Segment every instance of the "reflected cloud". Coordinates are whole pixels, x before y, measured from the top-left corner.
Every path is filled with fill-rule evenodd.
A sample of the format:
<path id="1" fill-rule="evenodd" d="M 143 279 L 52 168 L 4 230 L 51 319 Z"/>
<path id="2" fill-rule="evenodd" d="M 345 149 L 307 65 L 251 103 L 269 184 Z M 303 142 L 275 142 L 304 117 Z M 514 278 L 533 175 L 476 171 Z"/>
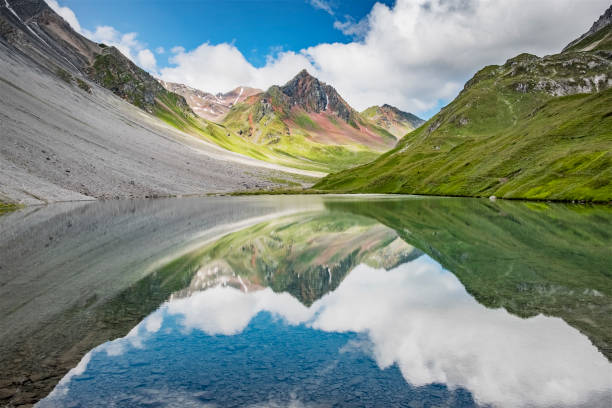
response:
<path id="1" fill-rule="evenodd" d="M 185 330 L 199 329 L 210 335 L 232 335 L 240 333 L 249 323 L 251 319 L 259 313 L 265 311 L 280 316 L 291 324 L 300 324 L 311 318 L 313 311 L 300 303 L 297 299 L 286 293 L 277 294 L 268 288 L 252 293 L 244 293 L 237 289 L 229 287 L 217 287 L 205 291 L 196 293 L 190 297 L 169 302 L 166 307 L 168 314 L 182 316 L 182 324 Z"/>
<path id="2" fill-rule="evenodd" d="M 554 406 L 575 405 L 612 397 L 611 390 L 612 367 L 584 336 L 561 320 L 540 315 L 529 319 L 520 319 L 501 309 L 487 309 L 476 302 L 465 290 L 456 277 L 425 257 L 382 274 L 364 265 L 355 269 L 345 280 L 336 291 L 320 301 L 318 316 L 311 325 L 319 330 L 367 332 L 371 342 L 372 352 L 381 369 L 397 363 L 408 382 L 418 386 L 433 383 L 444 383 L 451 387 L 462 386 L 471 391 L 478 402 L 504 406 Z"/>
<path id="3" fill-rule="evenodd" d="M 308 307 L 287 293 L 275 293 L 270 288 L 246 293 L 236 288 L 219 286 L 168 302 L 133 329 L 126 337 L 100 346 L 95 352 L 104 350 L 108 356 L 117 356 L 130 347 L 146 347 L 146 340 L 163 327 L 164 319 L 175 317 L 184 336 L 196 329 L 210 335 L 239 335 L 258 313 L 268 312 L 290 325 L 305 325 L 313 329 L 328 332 L 353 332 L 365 334 L 368 340 L 346 344 L 345 349 L 359 348 L 373 357 L 381 370 L 396 364 L 407 382 L 416 386 L 438 383 L 446 384 L 451 389 L 462 387 L 470 390 L 478 403 L 499 406 L 605 406 L 612 396 L 611 386 L 612 366 L 583 335 L 560 319 L 540 315 L 527 319 L 518 318 L 501 309 L 487 309 L 474 300 L 466 291 L 457 278 L 426 255 L 418 259 L 387 271 L 360 264 L 346 277 L 335 291 L 327 294 Z M 89 353 L 79 366 L 62 381 L 63 387 L 73 376 L 81 374 L 91 357 Z"/>
<path id="4" fill-rule="evenodd" d="M 286 293 L 277 294 L 268 289 L 253 293 L 244 293 L 231 287 L 219 287 L 196 294 L 192 297 L 171 302 L 166 306 L 169 313 L 183 315 L 182 323 L 185 330 L 199 329 L 210 335 L 240 333 L 258 312 L 267 311 L 284 319 L 290 324 L 305 323 L 314 329 L 332 332 L 353 332 L 366 333 L 371 341 L 365 344 L 382 370 L 397 363 L 406 381 L 419 387 L 431 383 L 442 383 L 452 387 L 464 387 L 471 391 L 478 402 L 503 406 L 553 406 L 576 405 L 599 400 L 604 401 L 611 396 L 612 367 L 584 336 L 561 320 L 540 315 L 529 319 L 521 319 L 501 309 L 488 309 L 477 303 L 465 290 L 456 277 L 425 256 L 387 272 L 361 264 L 334 290 L 307 308 Z"/>

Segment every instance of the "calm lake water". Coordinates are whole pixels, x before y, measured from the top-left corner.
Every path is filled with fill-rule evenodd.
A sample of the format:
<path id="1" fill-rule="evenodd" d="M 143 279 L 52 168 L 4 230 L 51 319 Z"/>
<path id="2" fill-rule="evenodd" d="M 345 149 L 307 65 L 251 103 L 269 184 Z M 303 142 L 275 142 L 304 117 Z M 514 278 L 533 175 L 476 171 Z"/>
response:
<path id="1" fill-rule="evenodd" d="M 38 407 L 333 407 L 337 406 L 424 407 L 513 407 L 612 407 L 612 209 L 608 207 L 443 198 L 368 196 L 309 196 L 301 197 L 224 197 L 61 204 L 0 215 L 0 407 L 36 403 Z"/>

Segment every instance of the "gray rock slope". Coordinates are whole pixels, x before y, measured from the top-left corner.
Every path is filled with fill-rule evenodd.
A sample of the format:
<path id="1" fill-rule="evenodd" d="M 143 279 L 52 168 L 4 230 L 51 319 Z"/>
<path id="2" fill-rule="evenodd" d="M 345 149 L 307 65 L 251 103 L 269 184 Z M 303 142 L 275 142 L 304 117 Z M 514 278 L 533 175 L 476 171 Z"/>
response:
<path id="1" fill-rule="evenodd" d="M 0 134 L 0 201 L 33 204 L 61 201 L 199 194 L 271 187 L 276 184 L 266 180 L 279 176 L 279 171 L 299 172 L 232 153 L 172 128 L 84 77 L 80 77 L 77 69 L 69 70 L 70 66 L 81 65 L 78 56 L 87 55 L 85 51 L 65 55 L 61 52 L 75 47 L 61 47 L 61 42 L 45 39 L 36 22 L 21 19 L 19 12 L 26 16 L 29 12 L 26 6 L 40 2 L 10 0 L 15 8 L 8 9 L 5 2 L 0 3 Z M 90 91 L 80 88 L 77 81 L 64 82 L 52 68 L 62 61 L 66 62 L 63 66 L 90 87 Z"/>

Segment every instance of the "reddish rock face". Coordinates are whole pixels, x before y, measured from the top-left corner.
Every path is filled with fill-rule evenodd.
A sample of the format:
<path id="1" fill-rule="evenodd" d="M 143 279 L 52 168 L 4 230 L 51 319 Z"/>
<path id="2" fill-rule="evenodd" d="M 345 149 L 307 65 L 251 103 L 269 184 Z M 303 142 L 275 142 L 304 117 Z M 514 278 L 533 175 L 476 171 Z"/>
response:
<path id="1" fill-rule="evenodd" d="M 262 93 L 260 89 L 240 86 L 226 93 L 222 93 L 214 94 L 196 89 L 183 84 L 168 82 L 160 80 L 158 81 L 169 91 L 180 95 L 184 97 L 191 108 L 197 115 L 205 119 L 215 122 L 219 122 L 223 120 L 233 105 L 244 102 L 255 95 Z"/>
<path id="2" fill-rule="evenodd" d="M 308 112 L 314 112 L 319 113 L 325 111 L 332 112 L 348 123 L 355 112 L 342 98 L 333 87 L 322 82 L 309 74 L 306 70 L 303 70 L 291 80 L 279 89 L 289 98 L 289 107 L 298 106 Z"/>

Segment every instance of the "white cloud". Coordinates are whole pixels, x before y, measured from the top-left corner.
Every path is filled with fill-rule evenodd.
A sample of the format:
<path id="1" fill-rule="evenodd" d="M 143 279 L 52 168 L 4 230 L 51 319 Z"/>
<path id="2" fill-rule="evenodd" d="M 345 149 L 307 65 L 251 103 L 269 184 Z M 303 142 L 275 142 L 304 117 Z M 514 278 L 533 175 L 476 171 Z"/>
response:
<path id="1" fill-rule="evenodd" d="M 609 0 L 587 0 L 579 2 L 572 0 L 519 0 L 507 2 L 487 0 L 398 0 L 393 8 L 377 3 L 366 18 L 358 23 L 351 20 L 336 23 L 336 27 L 362 40 L 347 43 L 320 44 L 297 52 L 278 53 L 264 67 L 256 68 L 231 44 L 204 44 L 194 50 L 177 52 L 177 58 L 170 62 L 175 65 L 160 71 L 164 79 L 182 83 L 211 92 L 223 92 L 241 85 L 266 88 L 274 84 L 283 84 L 303 68 L 335 87 L 354 107 L 360 110 L 374 104 L 390 103 L 408 111 L 422 113 L 436 106 L 438 101 L 449 102 L 473 74 L 485 65 L 498 64 L 523 52 L 541 55 L 559 52 L 564 45 L 588 29 L 609 4 Z"/>
<path id="2" fill-rule="evenodd" d="M 335 21 L 333 26 L 347 36 L 351 36 L 358 40 L 365 38 L 369 30 L 369 20 L 367 17 L 357 22 L 350 16 L 346 16 L 345 21 Z"/>
<path id="3" fill-rule="evenodd" d="M 143 49 L 138 52 L 136 60 L 138 65 L 144 69 L 150 72 L 155 72 L 157 68 L 157 64 L 156 59 L 153 53 L 148 49 Z"/>
<path id="4" fill-rule="evenodd" d="M 63 7 L 58 4 L 57 0 L 46 0 L 46 1 L 50 8 L 54 11 L 70 24 L 73 29 L 78 32 L 81 32 L 81 27 L 75 14 L 69 7 Z"/>
<path id="5" fill-rule="evenodd" d="M 156 48 L 155 51 L 158 54 L 164 54 L 165 52 L 165 48 L 160 46 Z"/>
<path id="6" fill-rule="evenodd" d="M 122 52 L 127 57 L 142 68 L 150 72 L 155 74 L 157 70 L 157 63 L 154 55 L 146 46 L 146 45 L 137 39 L 138 34 L 133 32 L 129 33 L 122 33 L 111 26 L 104 25 L 96 27 L 94 31 L 82 28 L 74 12 L 68 7 L 59 5 L 58 0 L 45 0 L 52 9 L 69 23 L 73 29 L 91 40 L 99 43 L 103 43 L 109 46 L 114 46 Z"/>
<path id="7" fill-rule="evenodd" d="M 308 0 L 308 3 L 315 8 L 318 9 L 322 10 L 326 12 L 331 15 L 335 15 L 332 7 L 329 1 L 327 0 Z"/>
<path id="8" fill-rule="evenodd" d="M 304 54 L 296 53 L 290 51 L 278 53 L 277 57 L 269 56 L 266 65 L 261 68 L 256 68 L 249 63 L 244 56 L 234 45 L 225 43 L 217 45 L 205 43 L 195 49 L 188 52 L 182 47 L 175 47 L 170 51 L 174 54 L 169 60 L 173 67 L 164 68 L 160 70 L 161 78 L 166 81 L 183 83 L 193 87 L 210 92 L 225 92 L 240 85 L 246 85 L 259 88 L 266 88 L 275 83 L 284 83 L 305 66 L 314 72 L 314 68 Z"/>

